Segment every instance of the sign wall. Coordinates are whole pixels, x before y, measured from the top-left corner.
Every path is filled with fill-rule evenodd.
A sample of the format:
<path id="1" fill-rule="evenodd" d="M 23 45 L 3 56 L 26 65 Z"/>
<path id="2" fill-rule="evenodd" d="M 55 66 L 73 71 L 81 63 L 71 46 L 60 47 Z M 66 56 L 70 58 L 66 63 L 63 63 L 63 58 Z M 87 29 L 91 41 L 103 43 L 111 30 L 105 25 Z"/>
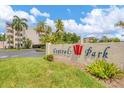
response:
<path id="1" fill-rule="evenodd" d="M 108 61 L 109 62 L 117 64 L 123 71 L 124 69 L 124 42 L 120 42 L 118 43 L 92 43 L 76 44 L 55 44 L 57 45 L 51 44 L 47 44 L 46 53 L 49 54 L 54 54 L 55 56 L 55 60 L 59 61 L 63 61 L 67 63 L 78 63 L 86 65 L 91 63 L 92 62 L 97 59 L 104 59 Z"/>

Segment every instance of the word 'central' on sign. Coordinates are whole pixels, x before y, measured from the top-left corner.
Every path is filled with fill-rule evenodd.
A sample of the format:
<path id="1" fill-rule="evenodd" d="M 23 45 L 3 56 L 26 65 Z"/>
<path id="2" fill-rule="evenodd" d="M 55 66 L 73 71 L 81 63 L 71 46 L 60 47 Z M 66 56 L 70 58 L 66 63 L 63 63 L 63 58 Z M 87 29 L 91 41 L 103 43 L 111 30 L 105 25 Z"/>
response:
<path id="1" fill-rule="evenodd" d="M 68 47 L 67 49 L 58 49 L 54 48 L 53 51 L 54 54 L 58 54 L 67 55 L 71 55 L 72 54 L 71 47 L 72 46 Z"/>

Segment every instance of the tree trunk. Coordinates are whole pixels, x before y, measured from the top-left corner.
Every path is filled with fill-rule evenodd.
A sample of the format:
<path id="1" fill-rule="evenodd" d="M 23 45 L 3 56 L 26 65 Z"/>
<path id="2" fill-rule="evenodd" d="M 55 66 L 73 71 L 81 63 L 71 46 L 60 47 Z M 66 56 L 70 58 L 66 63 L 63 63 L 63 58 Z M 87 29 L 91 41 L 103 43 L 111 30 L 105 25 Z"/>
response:
<path id="1" fill-rule="evenodd" d="M 20 40 L 19 31 L 17 32 L 18 40 L 18 47 L 16 48 L 20 49 Z"/>
<path id="2" fill-rule="evenodd" d="M 13 28 L 13 48 L 17 48 L 15 46 L 15 30 Z"/>

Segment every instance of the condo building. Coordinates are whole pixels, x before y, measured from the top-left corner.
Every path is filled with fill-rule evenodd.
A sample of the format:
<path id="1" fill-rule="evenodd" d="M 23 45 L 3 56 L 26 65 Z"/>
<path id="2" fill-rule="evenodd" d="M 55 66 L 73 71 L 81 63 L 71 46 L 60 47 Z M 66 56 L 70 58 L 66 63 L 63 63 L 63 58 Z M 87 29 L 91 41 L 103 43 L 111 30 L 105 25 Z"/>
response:
<path id="1" fill-rule="evenodd" d="M 5 47 L 8 48 L 17 48 L 18 46 L 18 41 L 20 43 L 20 47 L 24 47 L 22 46 L 24 45 L 22 40 L 24 39 L 22 38 L 27 38 L 32 41 L 32 46 L 35 45 L 39 45 L 40 43 L 39 38 L 40 40 L 40 38 L 37 32 L 36 31 L 31 29 L 20 31 L 19 35 L 17 32 L 18 31 L 13 30 L 11 26 L 8 24 L 6 28 L 6 39 L 7 37 Z"/>

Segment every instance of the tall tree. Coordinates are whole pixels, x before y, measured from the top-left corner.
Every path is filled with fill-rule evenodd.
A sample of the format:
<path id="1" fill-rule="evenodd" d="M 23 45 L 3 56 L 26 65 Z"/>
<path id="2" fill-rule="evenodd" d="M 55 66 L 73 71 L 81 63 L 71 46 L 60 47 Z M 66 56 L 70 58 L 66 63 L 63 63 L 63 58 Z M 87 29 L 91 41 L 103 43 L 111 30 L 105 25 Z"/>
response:
<path id="1" fill-rule="evenodd" d="M 107 36 L 103 36 L 100 41 L 101 42 L 109 42 L 109 38 Z"/>
<path id="2" fill-rule="evenodd" d="M 52 28 L 49 26 L 47 26 L 46 34 L 50 34 L 52 32 Z"/>
<path id="3" fill-rule="evenodd" d="M 64 31 L 64 25 L 61 19 L 59 19 L 55 21 L 55 25 L 57 30 L 56 32 Z"/>
<path id="4" fill-rule="evenodd" d="M 70 43 L 71 44 L 76 43 L 80 40 L 80 36 L 76 35 L 75 33 L 65 32 L 64 31 L 63 38 L 64 43 Z"/>
<path id="5" fill-rule="evenodd" d="M 5 34 L 0 34 L 0 41 L 2 41 L 3 42 L 3 46 L 4 46 L 4 41 L 5 43 L 6 38 Z"/>
<path id="6" fill-rule="evenodd" d="M 115 26 L 119 26 L 123 28 L 124 28 L 124 22 L 123 21 L 119 21 L 116 25 L 115 23 Z"/>
<path id="7" fill-rule="evenodd" d="M 0 34 L 0 41 L 5 41 L 5 34 Z"/>
<path id="8" fill-rule="evenodd" d="M 39 34 L 41 43 L 43 44 L 47 43 L 51 41 L 51 34 L 52 30 L 50 26 L 47 25 L 44 21 L 40 21 L 37 25 L 37 27 L 35 29 L 38 33 Z"/>
<path id="9" fill-rule="evenodd" d="M 119 21 L 117 24 L 114 25 L 117 26 L 124 28 L 124 22 L 123 21 Z M 123 37 L 124 35 L 124 34 L 122 35 Z"/>
<path id="10" fill-rule="evenodd" d="M 39 35 L 40 36 L 46 32 L 46 23 L 42 21 L 40 21 L 35 29 L 37 31 Z"/>
<path id="11" fill-rule="evenodd" d="M 19 16 L 14 16 L 12 23 L 12 30 L 13 28 L 16 32 L 17 31 L 18 42 L 18 46 L 17 46 L 19 50 L 20 46 L 21 38 L 20 39 L 21 33 L 22 31 L 26 29 L 28 29 L 27 20 L 28 19 L 22 18 L 17 17 Z"/>
<path id="12" fill-rule="evenodd" d="M 56 29 L 56 34 L 59 39 L 63 39 L 62 38 L 64 31 L 64 24 L 61 19 L 59 19 L 55 21 L 55 25 L 57 30 Z"/>

